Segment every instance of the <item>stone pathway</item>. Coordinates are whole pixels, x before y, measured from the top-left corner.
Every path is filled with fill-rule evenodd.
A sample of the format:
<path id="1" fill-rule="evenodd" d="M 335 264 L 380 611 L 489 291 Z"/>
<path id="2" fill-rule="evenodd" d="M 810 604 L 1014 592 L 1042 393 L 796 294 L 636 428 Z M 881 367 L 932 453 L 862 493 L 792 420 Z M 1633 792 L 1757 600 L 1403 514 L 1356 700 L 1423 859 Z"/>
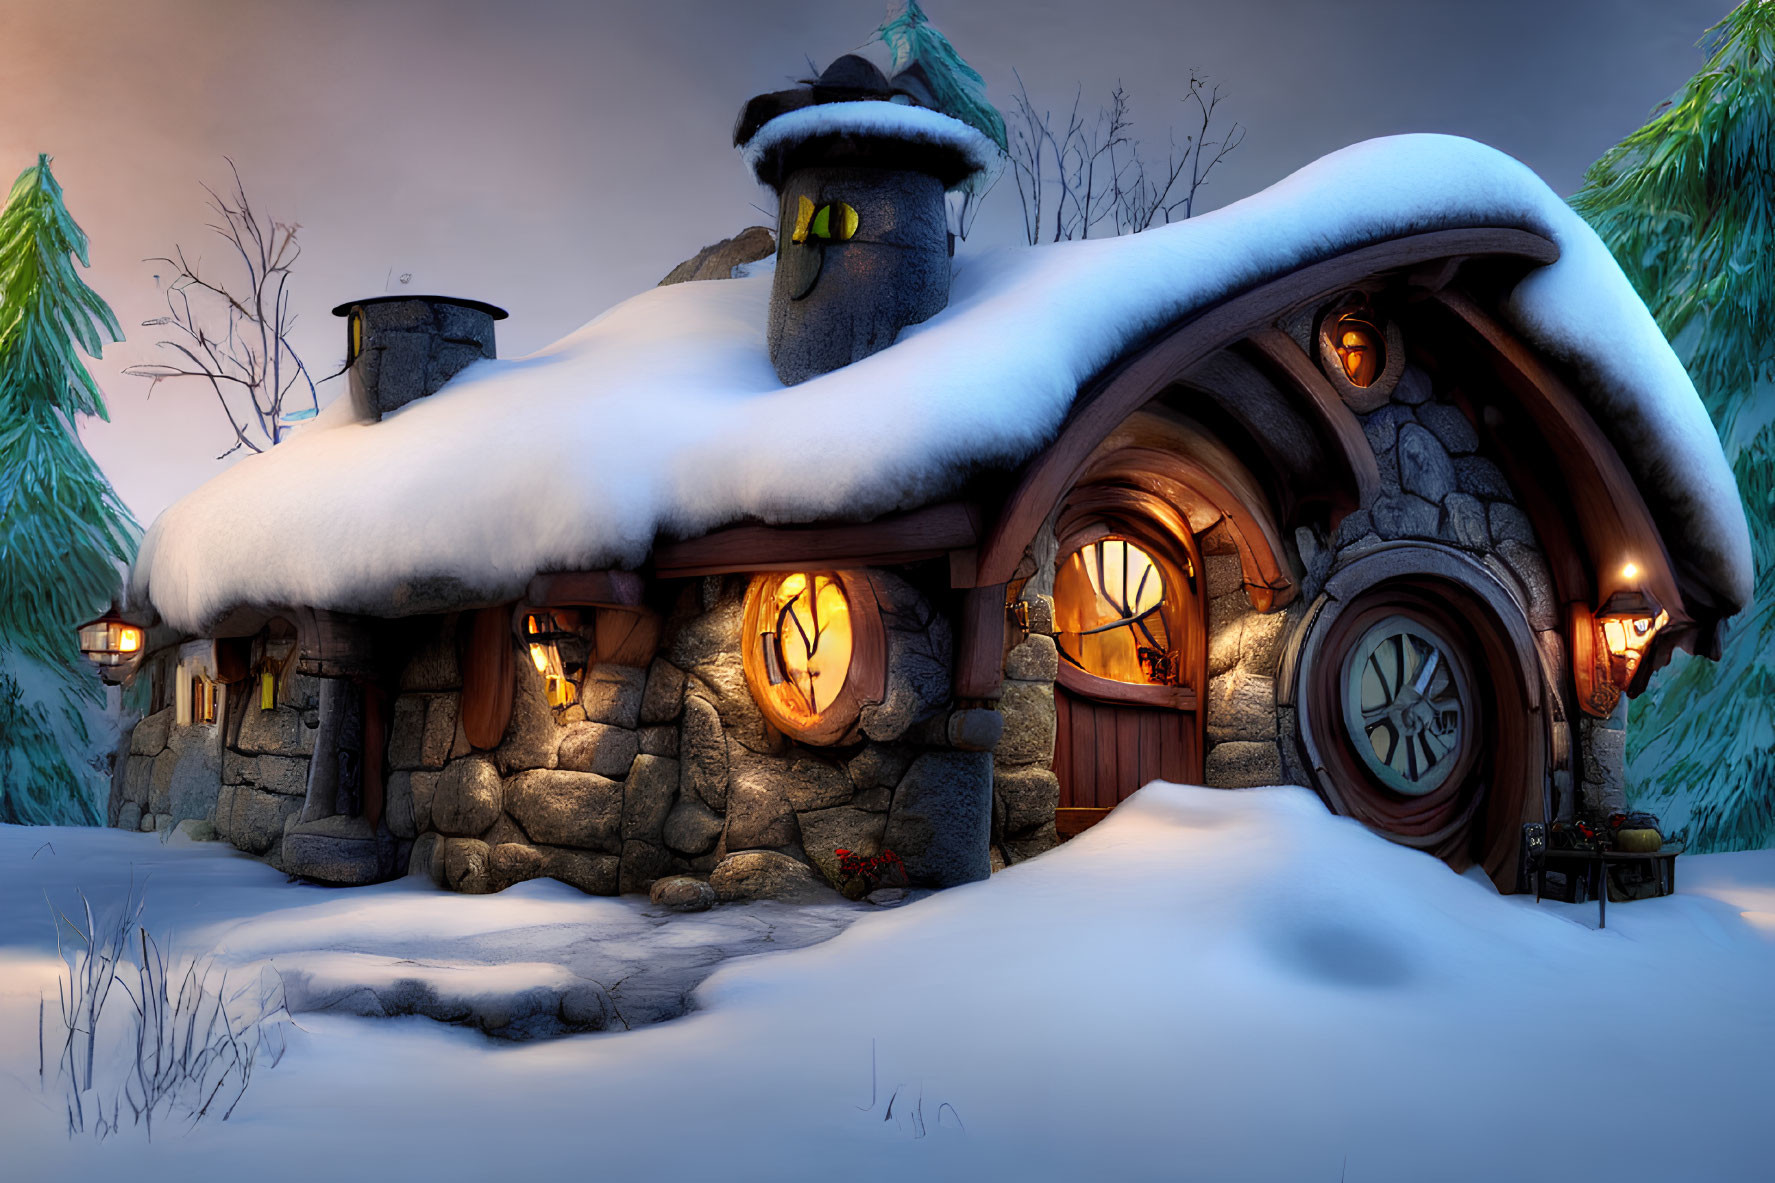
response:
<path id="1" fill-rule="evenodd" d="M 691 1010 L 693 990 L 727 959 L 805 947 L 830 939 L 877 906 L 844 902 L 796 905 L 770 901 L 723 904 L 703 913 L 675 914 L 638 897 L 625 897 L 615 917 L 607 909 L 595 924 L 557 923 L 516 927 L 454 938 L 422 933 L 367 942 L 327 941 L 333 947 L 254 955 L 277 969 L 291 1015 L 325 1012 L 377 1017 L 416 1014 L 442 1021 L 476 1026 L 494 1037 L 524 1040 L 588 1031 L 627 1030 L 675 1018 Z"/>

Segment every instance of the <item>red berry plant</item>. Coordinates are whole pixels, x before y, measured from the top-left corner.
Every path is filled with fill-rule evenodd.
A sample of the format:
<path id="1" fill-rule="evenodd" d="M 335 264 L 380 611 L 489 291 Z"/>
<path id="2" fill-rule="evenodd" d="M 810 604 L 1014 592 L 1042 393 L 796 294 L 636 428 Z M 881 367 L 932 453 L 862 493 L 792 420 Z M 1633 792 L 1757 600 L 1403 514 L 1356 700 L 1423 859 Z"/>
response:
<path id="1" fill-rule="evenodd" d="M 839 890 L 849 899 L 860 899 L 880 886 L 905 886 L 909 883 L 902 861 L 893 851 L 884 849 L 879 855 L 870 856 L 840 848 L 833 851 L 839 867 Z"/>

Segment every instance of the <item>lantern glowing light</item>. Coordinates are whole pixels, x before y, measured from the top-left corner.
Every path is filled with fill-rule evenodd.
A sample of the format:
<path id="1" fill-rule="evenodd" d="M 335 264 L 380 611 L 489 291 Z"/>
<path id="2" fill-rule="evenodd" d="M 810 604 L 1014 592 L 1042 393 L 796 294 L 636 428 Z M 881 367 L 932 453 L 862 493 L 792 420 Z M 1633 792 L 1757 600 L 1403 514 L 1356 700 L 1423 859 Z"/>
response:
<path id="1" fill-rule="evenodd" d="M 82 655 L 102 673 L 131 664 L 141 655 L 145 642 L 145 629 L 124 619 L 115 605 L 105 615 L 78 626 L 78 643 Z"/>
<path id="2" fill-rule="evenodd" d="M 1632 679 L 1654 636 L 1668 621 L 1668 614 L 1642 594 L 1627 596 L 1618 594 L 1609 601 L 1597 615 L 1605 646 L 1612 660 L 1619 665 L 1619 685 L 1625 688 Z"/>
<path id="3" fill-rule="evenodd" d="M 526 613 L 524 620 L 524 630 L 529 656 L 538 673 L 543 677 L 545 696 L 550 706 L 556 708 L 572 705 L 577 697 L 577 687 L 572 679 L 568 677 L 559 653 L 558 642 L 572 635 L 554 613 Z"/>

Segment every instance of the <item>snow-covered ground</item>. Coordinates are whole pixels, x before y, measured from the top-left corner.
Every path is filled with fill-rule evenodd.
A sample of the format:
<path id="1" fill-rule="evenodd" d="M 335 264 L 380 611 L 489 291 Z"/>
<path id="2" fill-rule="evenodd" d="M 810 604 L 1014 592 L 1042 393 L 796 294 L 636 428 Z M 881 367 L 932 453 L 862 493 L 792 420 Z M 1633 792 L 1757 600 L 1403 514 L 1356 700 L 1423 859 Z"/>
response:
<path id="1" fill-rule="evenodd" d="M 485 898 L 446 897 L 414 882 L 350 893 L 306 887 L 218 846 L 165 847 L 146 834 L 0 827 L 0 1169 L 5 1179 L 482 1179 L 517 1177 L 791 1179 L 1519 1180 L 1593 1178 L 1766 1181 L 1775 1169 L 1769 1122 L 1775 1077 L 1775 851 L 1682 858 L 1676 897 L 1616 906 L 1599 932 L 1594 908 L 1498 896 L 1487 882 L 1376 838 L 1296 788 L 1225 792 L 1152 785 L 1079 840 L 991 879 L 890 910 L 858 910 L 842 934 L 810 947 L 725 962 L 698 990 L 690 1016 L 633 1030 L 516 1044 L 426 1019 L 299 1015 L 283 1062 L 258 1072 L 231 1121 L 206 1120 L 193 1131 L 68 1140 L 59 1096 L 37 1088 L 37 993 L 54 994 L 57 962 L 43 898 L 70 903 L 76 885 L 102 904 L 148 873 L 146 924 L 238 961 L 324 947 L 416 951 L 434 938 L 473 958 L 500 947 L 497 933 L 555 931 L 556 949 L 607 933 L 619 945 L 647 932 L 705 937 L 729 910 L 654 923 L 641 906 L 534 887 Z M 530 963 L 539 942 L 513 938 L 503 956 Z"/>

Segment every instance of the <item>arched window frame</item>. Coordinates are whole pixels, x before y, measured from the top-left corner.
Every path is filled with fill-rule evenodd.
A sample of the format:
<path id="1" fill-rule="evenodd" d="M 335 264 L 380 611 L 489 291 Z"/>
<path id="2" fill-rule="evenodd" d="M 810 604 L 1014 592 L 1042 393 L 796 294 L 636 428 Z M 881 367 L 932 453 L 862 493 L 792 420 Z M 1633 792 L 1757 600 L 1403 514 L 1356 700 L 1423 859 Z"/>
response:
<path id="1" fill-rule="evenodd" d="M 1069 690 L 1102 701 L 1195 710 L 1206 678 L 1205 630 L 1192 630 L 1176 615 L 1184 607 L 1179 593 L 1185 592 L 1199 611 L 1204 593 L 1200 556 L 1187 522 L 1165 500 L 1136 489 L 1107 486 L 1074 490 L 1056 524 L 1057 567 L 1079 549 L 1113 537 L 1128 540 L 1147 554 L 1159 570 L 1165 584 L 1164 608 L 1168 638 L 1202 638 L 1203 643 L 1179 652 L 1177 684 L 1123 682 L 1090 673 L 1062 656 L 1057 681 Z"/>

